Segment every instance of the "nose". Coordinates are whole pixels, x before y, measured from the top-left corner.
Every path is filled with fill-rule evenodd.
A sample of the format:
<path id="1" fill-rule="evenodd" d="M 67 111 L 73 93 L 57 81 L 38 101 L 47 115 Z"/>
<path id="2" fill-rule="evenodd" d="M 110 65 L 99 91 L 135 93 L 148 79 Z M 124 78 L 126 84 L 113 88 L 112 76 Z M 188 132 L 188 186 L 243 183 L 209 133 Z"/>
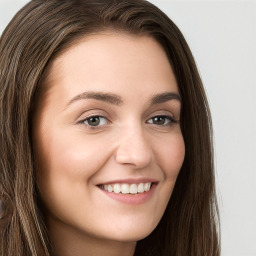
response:
<path id="1" fill-rule="evenodd" d="M 119 137 L 118 147 L 116 151 L 116 161 L 120 164 L 132 165 L 137 169 L 139 169 L 144 168 L 150 164 L 153 158 L 153 155 L 151 147 L 149 142 L 146 138 L 141 128 L 133 128 L 129 127 L 131 128 L 125 130 Z"/>

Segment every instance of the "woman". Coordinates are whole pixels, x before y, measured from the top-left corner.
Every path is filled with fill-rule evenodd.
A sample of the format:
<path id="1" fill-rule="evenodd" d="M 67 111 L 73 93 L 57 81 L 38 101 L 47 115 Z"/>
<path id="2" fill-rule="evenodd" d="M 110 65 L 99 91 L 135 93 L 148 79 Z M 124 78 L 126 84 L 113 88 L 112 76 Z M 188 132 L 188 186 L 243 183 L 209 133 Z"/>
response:
<path id="1" fill-rule="evenodd" d="M 216 256 L 220 254 L 217 225 L 218 213 L 215 193 L 210 113 L 202 84 L 192 55 L 182 34 L 169 18 L 156 7 L 146 1 L 66 0 L 32 0 L 18 13 L 6 28 L 0 40 L 1 112 L 1 201 L 3 206 L 1 224 L 1 255 L 119 255 L 199 255 Z"/>

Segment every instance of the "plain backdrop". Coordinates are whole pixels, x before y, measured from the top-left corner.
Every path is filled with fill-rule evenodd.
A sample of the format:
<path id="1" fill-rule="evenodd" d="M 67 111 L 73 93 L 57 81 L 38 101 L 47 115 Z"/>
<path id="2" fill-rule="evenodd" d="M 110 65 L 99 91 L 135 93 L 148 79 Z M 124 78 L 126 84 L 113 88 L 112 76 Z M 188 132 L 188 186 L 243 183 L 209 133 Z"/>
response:
<path id="1" fill-rule="evenodd" d="M 174 1 L 170 0 L 161 1 L 157 0 L 150 0 L 161 9 L 176 23 L 183 33 L 191 48 L 195 58 L 207 92 L 213 117 L 217 183 L 217 188 L 220 208 L 221 224 L 222 256 L 256 256 L 256 134 L 256 105 L 255 101 L 256 89 L 256 1 L 237 1 L 225 0 L 215 1 L 203 0 L 199 1 L 187 0 Z M 22 0 L 0 0 L 0 34 L 18 9 L 28 1 Z"/>

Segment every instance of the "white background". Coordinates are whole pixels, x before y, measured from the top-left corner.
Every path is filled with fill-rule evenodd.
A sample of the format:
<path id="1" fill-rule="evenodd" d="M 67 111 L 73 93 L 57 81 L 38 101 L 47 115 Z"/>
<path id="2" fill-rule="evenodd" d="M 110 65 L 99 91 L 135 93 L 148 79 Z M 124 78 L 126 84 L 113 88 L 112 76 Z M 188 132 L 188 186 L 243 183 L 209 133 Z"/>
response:
<path id="1" fill-rule="evenodd" d="M 255 101 L 256 93 L 256 1 L 238 1 L 224 0 L 216 1 L 202 0 L 198 1 L 188 0 L 173 1 L 169 0 L 162 1 L 156 0 L 150 0 L 167 13 L 182 31 L 190 46 L 197 62 L 208 96 L 213 117 L 216 159 L 217 187 L 221 214 L 222 256 L 256 256 L 256 150 L 256 105 Z M 17 10 L 28 1 L 22 0 L 0 0 L 0 34 Z"/>

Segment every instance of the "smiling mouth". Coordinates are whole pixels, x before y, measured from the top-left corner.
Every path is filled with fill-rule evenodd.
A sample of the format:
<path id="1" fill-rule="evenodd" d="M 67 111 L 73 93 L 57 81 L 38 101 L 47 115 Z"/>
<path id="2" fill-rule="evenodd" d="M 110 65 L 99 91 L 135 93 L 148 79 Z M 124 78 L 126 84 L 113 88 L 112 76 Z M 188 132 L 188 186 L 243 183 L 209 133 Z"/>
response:
<path id="1" fill-rule="evenodd" d="M 120 194 L 125 194 L 132 195 L 141 194 L 150 191 L 152 187 L 155 183 L 149 182 L 145 183 L 133 184 L 124 183 L 120 184 L 121 183 L 111 184 L 107 184 L 99 185 L 99 187 L 103 190 L 111 193 Z"/>

